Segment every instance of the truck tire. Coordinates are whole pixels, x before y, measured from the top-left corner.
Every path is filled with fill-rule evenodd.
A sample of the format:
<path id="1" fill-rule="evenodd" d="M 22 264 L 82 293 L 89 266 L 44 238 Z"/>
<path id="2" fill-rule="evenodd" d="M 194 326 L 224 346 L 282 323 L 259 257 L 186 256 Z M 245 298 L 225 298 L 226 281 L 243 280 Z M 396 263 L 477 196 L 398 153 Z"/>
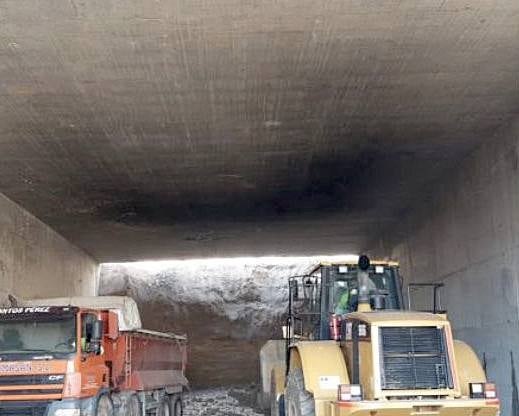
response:
<path id="1" fill-rule="evenodd" d="M 183 416 L 183 407 L 182 396 L 178 395 L 172 395 L 169 397 L 170 407 L 170 416 Z"/>
<path id="2" fill-rule="evenodd" d="M 170 399 L 168 395 L 165 395 L 162 399 L 161 403 L 160 403 L 156 413 L 157 416 L 171 416 L 171 404 Z"/>
<path id="3" fill-rule="evenodd" d="M 128 416 L 141 416 L 142 412 L 142 407 L 139 399 L 137 395 L 131 395 L 128 401 Z"/>
<path id="4" fill-rule="evenodd" d="M 108 395 L 102 395 L 99 399 L 97 403 L 96 410 L 96 416 L 114 416 L 114 410 L 113 403 L 111 399 Z"/>
<path id="5" fill-rule="evenodd" d="M 315 402 L 312 394 L 305 390 L 303 371 L 298 367 L 297 369 L 290 370 L 287 380 L 287 385 L 285 399 L 285 414 L 288 416 L 315 416 Z"/>

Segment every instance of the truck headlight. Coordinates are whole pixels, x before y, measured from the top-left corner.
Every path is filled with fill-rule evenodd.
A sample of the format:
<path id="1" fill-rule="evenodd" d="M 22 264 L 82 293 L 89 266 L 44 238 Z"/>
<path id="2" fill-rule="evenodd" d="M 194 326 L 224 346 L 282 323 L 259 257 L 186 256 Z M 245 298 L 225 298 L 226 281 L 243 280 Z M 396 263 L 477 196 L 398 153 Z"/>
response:
<path id="1" fill-rule="evenodd" d="M 57 409 L 54 413 L 55 416 L 80 416 L 80 409 L 74 408 L 76 409 Z"/>

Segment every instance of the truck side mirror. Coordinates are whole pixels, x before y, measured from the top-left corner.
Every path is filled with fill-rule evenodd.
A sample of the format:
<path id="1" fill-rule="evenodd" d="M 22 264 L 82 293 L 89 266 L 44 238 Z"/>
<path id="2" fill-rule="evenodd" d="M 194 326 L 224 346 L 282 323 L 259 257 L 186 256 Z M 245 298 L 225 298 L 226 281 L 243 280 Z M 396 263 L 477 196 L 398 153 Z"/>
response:
<path id="1" fill-rule="evenodd" d="M 100 355 L 101 353 L 101 347 L 104 334 L 104 322 L 101 320 L 97 320 L 93 323 L 92 332 L 91 344 L 92 346 L 92 352 L 96 354 L 96 355 Z"/>

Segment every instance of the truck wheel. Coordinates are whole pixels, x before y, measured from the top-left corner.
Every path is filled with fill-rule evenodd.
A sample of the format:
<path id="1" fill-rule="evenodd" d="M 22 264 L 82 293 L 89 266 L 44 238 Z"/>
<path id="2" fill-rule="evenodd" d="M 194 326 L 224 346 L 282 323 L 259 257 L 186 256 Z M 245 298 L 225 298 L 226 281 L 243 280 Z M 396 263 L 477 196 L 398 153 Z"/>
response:
<path id="1" fill-rule="evenodd" d="M 112 401 L 109 396 L 105 395 L 104 395 L 99 398 L 96 409 L 96 416 L 114 416 L 114 409 Z"/>
<path id="2" fill-rule="evenodd" d="M 156 416 L 171 416 L 171 405 L 169 397 L 165 395 L 162 400 L 157 410 Z"/>
<path id="3" fill-rule="evenodd" d="M 137 395 L 132 395 L 128 401 L 128 416 L 141 416 L 142 408 L 140 401 Z"/>
<path id="4" fill-rule="evenodd" d="M 182 397 L 180 396 L 173 395 L 169 397 L 170 405 L 170 415 L 173 416 L 183 416 L 183 406 Z"/>
<path id="5" fill-rule="evenodd" d="M 287 385 L 285 399 L 285 408 L 287 416 L 315 416 L 315 402 L 312 394 L 305 390 L 304 383 L 304 378 L 302 370 L 298 368 L 299 369 L 290 370 L 287 381 Z"/>

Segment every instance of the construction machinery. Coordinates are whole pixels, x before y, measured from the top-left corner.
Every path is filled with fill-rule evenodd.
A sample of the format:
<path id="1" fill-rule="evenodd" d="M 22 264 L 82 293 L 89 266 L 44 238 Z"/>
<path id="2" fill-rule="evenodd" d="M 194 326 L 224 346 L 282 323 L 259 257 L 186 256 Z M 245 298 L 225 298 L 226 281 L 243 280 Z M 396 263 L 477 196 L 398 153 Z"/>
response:
<path id="1" fill-rule="evenodd" d="M 87 297 L 83 298 L 65 298 L 29 301 L 20 306 L 0 309 L 0 415 L 25 416 L 182 416 L 182 393 L 187 384 L 185 374 L 187 337 L 176 335 L 143 330 L 136 303 L 132 299 L 124 297 Z"/>
<path id="2" fill-rule="evenodd" d="M 289 278 L 288 318 L 283 330 L 285 340 L 269 341 L 260 353 L 263 401 L 270 404 L 271 416 L 494 416 L 499 414 L 500 407 L 495 385 L 487 381 L 485 373 L 476 354 L 467 344 L 453 339 L 451 326 L 444 312 L 439 310 L 436 300 L 432 311 L 424 312 L 411 311 L 404 307 L 398 263 L 372 262 L 364 255 L 356 260 L 330 264 L 321 264 L 306 275 Z M 438 287 L 433 287 L 436 295 Z"/>

